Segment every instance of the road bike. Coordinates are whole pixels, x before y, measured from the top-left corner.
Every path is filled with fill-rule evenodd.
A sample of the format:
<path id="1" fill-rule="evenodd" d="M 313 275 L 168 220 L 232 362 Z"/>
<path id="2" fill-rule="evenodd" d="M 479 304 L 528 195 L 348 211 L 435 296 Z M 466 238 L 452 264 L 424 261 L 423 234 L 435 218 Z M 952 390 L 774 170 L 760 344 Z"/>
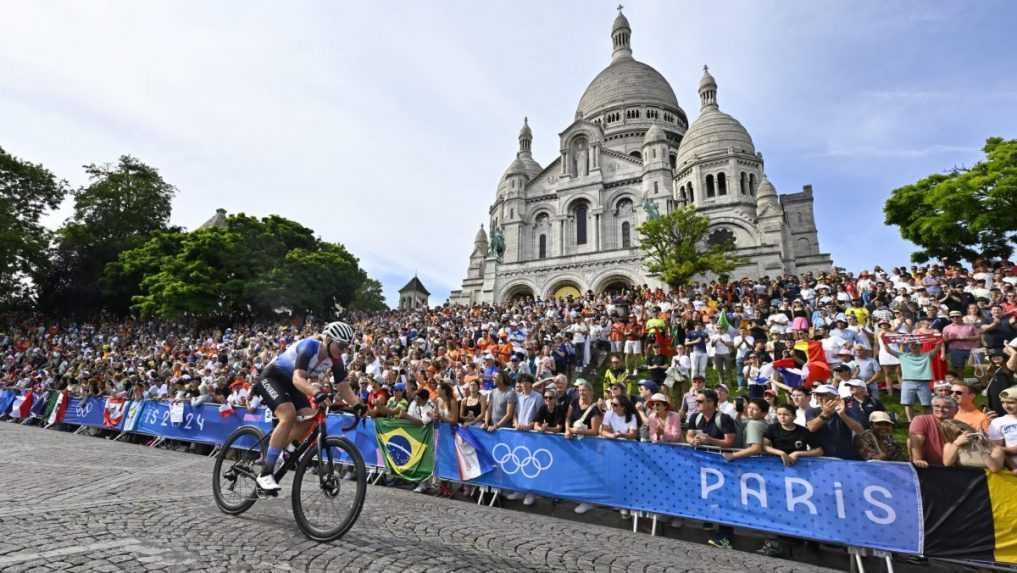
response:
<path id="1" fill-rule="evenodd" d="M 291 494 L 293 515 L 300 529 L 310 539 L 321 542 L 332 541 L 344 535 L 355 523 L 361 512 L 366 494 L 367 474 L 363 458 L 354 444 L 344 437 L 328 435 L 326 423 L 327 400 L 321 400 L 314 415 L 297 418 L 301 421 L 314 419 L 313 429 L 296 450 L 277 465 L 273 475 L 279 484 L 288 472 L 295 469 Z M 216 458 L 213 470 L 213 494 L 218 508 L 228 515 L 239 515 L 251 508 L 258 499 L 278 496 L 278 491 L 266 491 L 257 486 L 256 479 L 260 472 L 263 454 L 267 449 L 269 436 L 255 426 L 246 425 L 238 428 L 226 439 Z M 348 431 L 360 423 L 362 408 L 342 411 L 354 414 L 353 419 L 342 431 Z"/>

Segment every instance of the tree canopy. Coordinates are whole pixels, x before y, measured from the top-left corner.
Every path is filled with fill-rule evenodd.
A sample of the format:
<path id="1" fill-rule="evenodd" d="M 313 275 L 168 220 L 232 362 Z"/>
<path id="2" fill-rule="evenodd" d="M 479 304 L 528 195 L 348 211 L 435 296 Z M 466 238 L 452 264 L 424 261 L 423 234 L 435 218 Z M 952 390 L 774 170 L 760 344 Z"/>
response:
<path id="1" fill-rule="evenodd" d="M 735 269 L 740 260 L 733 254 L 734 244 L 732 239 L 716 242 L 708 241 L 709 219 L 697 214 L 693 206 L 678 208 L 669 214 L 649 219 L 638 228 L 640 235 L 640 245 L 645 255 L 644 263 L 647 269 L 673 288 L 683 287 L 695 276 L 707 273 L 726 275 Z"/>
<path id="2" fill-rule="evenodd" d="M 127 312 L 131 296 L 137 293 L 137 284 L 121 281 L 114 283 L 100 283 L 107 264 L 115 261 L 120 253 L 144 243 L 152 234 L 168 228 L 172 200 L 177 190 L 162 179 L 157 170 L 130 156 L 122 156 L 115 165 L 86 165 L 85 169 L 90 181 L 87 186 L 74 192 L 74 213 L 57 232 L 56 243 L 51 253 L 51 267 L 40 281 L 42 309 L 61 315 L 90 315 L 102 309 L 123 315 Z"/>
<path id="3" fill-rule="evenodd" d="M 947 173 L 935 174 L 894 190 L 884 206 L 885 224 L 899 226 L 902 237 L 921 247 L 910 256 L 914 262 L 922 263 L 932 259 L 960 262 L 964 260 L 1009 258 L 1012 254 L 1017 237 L 1017 141 L 990 137 L 983 148 L 986 158 L 970 168 L 953 170 Z"/>
<path id="4" fill-rule="evenodd" d="M 30 163 L 13 156 L 0 147 L 0 308 L 20 303 L 31 297 L 33 288 L 31 279 L 43 273 L 48 261 L 47 252 L 51 233 L 39 222 L 45 211 L 57 208 L 66 195 L 67 186 L 42 165 Z"/>
<path id="5" fill-rule="evenodd" d="M 284 315 L 335 317 L 338 306 L 355 310 L 376 310 L 384 307 L 379 285 L 367 277 L 356 258 L 341 245 L 318 240 L 311 230 L 285 218 L 274 216 L 259 219 L 240 214 L 228 217 L 225 227 L 211 227 L 187 233 L 175 230 L 155 234 L 145 244 L 122 253 L 117 262 L 107 268 L 106 282 L 114 282 L 121 277 L 141 277 L 138 294 L 132 297 L 131 309 L 144 316 L 175 319 L 224 320 L 263 318 Z"/>

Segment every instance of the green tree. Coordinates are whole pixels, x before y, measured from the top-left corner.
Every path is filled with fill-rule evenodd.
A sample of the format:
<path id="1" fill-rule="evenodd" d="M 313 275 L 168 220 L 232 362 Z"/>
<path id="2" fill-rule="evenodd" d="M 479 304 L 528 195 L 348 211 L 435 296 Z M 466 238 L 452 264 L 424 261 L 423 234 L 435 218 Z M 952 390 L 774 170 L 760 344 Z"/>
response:
<path id="1" fill-rule="evenodd" d="M 43 284 L 42 308 L 55 314 L 68 315 L 88 315 L 104 309 L 121 315 L 127 313 L 133 296 L 138 293 L 138 283 L 125 280 L 100 282 L 108 263 L 115 262 L 121 252 L 140 246 L 154 233 L 167 229 L 171 212 L 171 201 L 177 190 L 162 179 L 157 170 L 130 156 L 122 156 L 116 165 L 89 165 L 84 167 L 91 183 L 74 193 L 74 212 L 57 233 L 57 243 L 51 256 L 53 264 Z"/>
<path id="2" fill-rule="evenodd" d="M 697 214 L 693 206 L 678 209 L 669 214 L 647 220 L 638 228 L 640 235 L 640 246 L 645 255 L 644 264 L 648 270 L 673 288 L 684 286 L 695 276 L 706 273 L 725 275 L 735 269 L 741 260 L 733 254 L 734 241 L 708 241 L 709 219 Z"/>
<path id="3" fill-rule="evenodd" d="M 378 281 L 372 278 L 366 277 L 357 288 L 350 309 L 356 311 L 377 312 L 387 310 L 388 307 L 385 301 L 382 284 Z"/>
<path id="4" fill-rule="evenodd" d="M 31 278 L 43 275 L 47 266 L 50 234 L 40 222 L 41 216 L 48 210 L 57 208 L 67 193 L 66 182 L 57 180 L 51 172 L 39 164 L 33 164 L 13 156 L 0 147 L 0 308 L 26 302 L 32 296 L 34 288 Z"/>
<path id="5" fill-rule="evenodd" d="M 894 190 L 884 206 L 885 224 L 898 226 L 902 237 L 921 247 L 911 255 L 913 261 L 920 263 L 933 259 L 952 261 L 973 260 L 979 258 L 1007 258 L 1012 255 L 1017 237 L 1017 141 L 990 137 L 983 148 L 986 158 L 968 169 L 955 169 L 948 173 L 931 175 L 914 183 Z"/>
<path id="6" fill-rule="evenodd" d="M 356 258 L 341 245 L 318 240 L 310 229 L 275 215 L 259 219 L 240 214 L 228 217 L 226 226 L 198 230 L 188 233 L 169 231 L 154 234 L 143 246 L 123 252 L 116 263 L 107 267 L 107 280 L 113 281 L 119 276 L 140 277 L 138 294 L 133 297 L 132 309 L 144 316 L 217 322 L 275 317 L 283 308 L 298 316 L 314 315 L 323 318 L 336 316 L 336 303 L 346 308 L 356 304 L 358 292 L 369 279 Z"/>

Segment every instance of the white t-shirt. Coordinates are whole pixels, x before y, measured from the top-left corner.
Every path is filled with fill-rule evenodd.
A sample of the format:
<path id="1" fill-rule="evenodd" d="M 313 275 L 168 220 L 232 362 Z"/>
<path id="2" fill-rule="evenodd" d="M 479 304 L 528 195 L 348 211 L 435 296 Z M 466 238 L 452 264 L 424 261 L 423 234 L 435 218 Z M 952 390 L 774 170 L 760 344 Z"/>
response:
<path id="1" fill-rule="evenodd" d="M 988 436 L 991 441 L 1003 441 L 1005 447 L 1011 447 L 1017 445 L 1017 417 L 1010 415 L 1000 417 L 996 418 L 991 421 L 988 429 Z M 1017 461 L 1017 456 L 1009 456 L 1012 461 Z"/>
<path id="2" fill-rule="evenodd" d="M 617 433 L 625 433 L 633 431 L 637 428 L 635 414 L 630 418 L 629 422 L 626 423 L 624 415 L 618 415 L 612 409 L 604 415 L 601 426 Z"/>
<path id="3" fill-rule="evenodd" d="M 736 407 L 734 403 L 730 401 L 718 402 L 717 408 L 719 411 L 729 416 L 733 419 L 737 420 L 737 411 Z"/>

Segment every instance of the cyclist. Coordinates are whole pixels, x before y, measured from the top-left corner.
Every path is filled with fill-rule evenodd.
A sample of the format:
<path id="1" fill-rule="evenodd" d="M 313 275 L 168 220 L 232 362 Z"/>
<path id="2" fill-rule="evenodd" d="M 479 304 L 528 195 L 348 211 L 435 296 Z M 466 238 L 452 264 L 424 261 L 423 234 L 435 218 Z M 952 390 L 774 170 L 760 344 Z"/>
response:
<path id="1" fill-rule="evenodd" d="M 330 369 L 332 373 L 333 384 L 344 401 L 352 407 L 360 401 L 345 380 L 347 373 L 341 354 L 352 341 L 354 333 L 351 326 L 343 322 L 332 322 L 327 325 L 319 335 L 301 340 L 291 345 L 262 371 L 261 379 L 254 387 L 254 392 L 261 396 L 265 404 L 279 420 L 271 435 L 260 476 L 255 480 L 263 490 L 272 491 L 281 489 L 273 475 L 276 462 L 283 450 L 292 448 L 304 438 L 311 429 L 312 421 L 309 417 L 314 414 L 307 396 L 315 396 L 317 403 L 322 399 L 320 384 L 311 381 Z M 297 422 L 298 416 L 309 418 L 301 422 Z"/>

